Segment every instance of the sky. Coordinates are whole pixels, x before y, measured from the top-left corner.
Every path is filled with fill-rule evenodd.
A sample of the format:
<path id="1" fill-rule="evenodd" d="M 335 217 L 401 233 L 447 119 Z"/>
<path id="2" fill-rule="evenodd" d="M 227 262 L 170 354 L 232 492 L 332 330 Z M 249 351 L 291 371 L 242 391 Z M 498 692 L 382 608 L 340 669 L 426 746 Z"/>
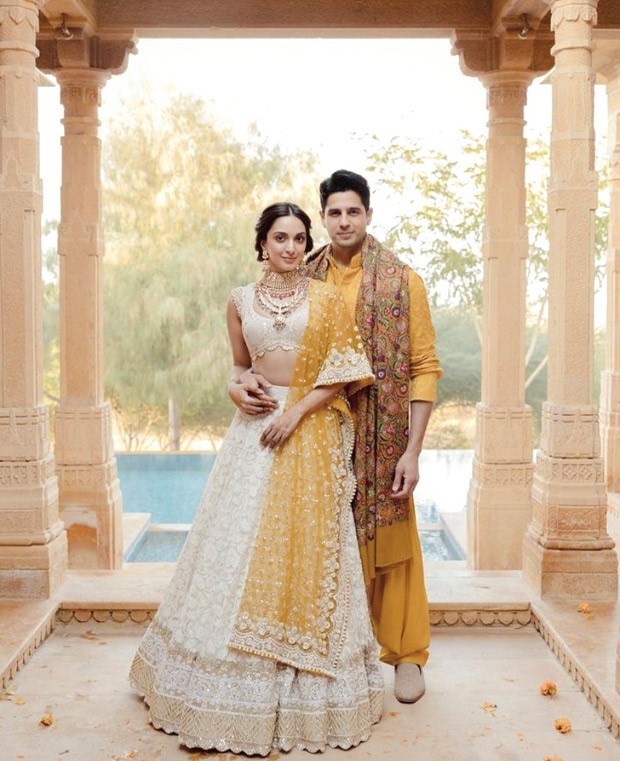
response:
<path id="1" fill-rule="evenodd" d="M 397 135 L 408 135 L 444 148 L 458 145 L 461 128 L 483 135 L 486 129 L 486 91 L 477 79 L 463 75 L 446 39 L 381 39 L 373 40 L 295 39 L 194 39 L 174 40 L 146 39 L 138 41 L 138 54 L 130 56 L 126 73 L 112 77 L 104 87 L 100 112 L 104 140 L 106 128 L 131 91 L 148 83 L 163 100 L 174 90 L 195 93 L 212 103 L 218 118 L 241 138 L 254 121 L 265 138 L 286 149 L 310 149 L 318 154 L 321 172 L 326 175 L 342 167 L 365 173 L 364 135 L 375 134 L 387 140 Z M 44 218 L 59 217 L 61 111 L 58 87 L 40 88 L 41 173 L 44 185 Z M 536 82 L 530 87 L 526 116 L 528 133 L 548 135 L 551 119 L 550 86 Z M 389 224 L 389 209 L 374 201 L 375 223 Z"/>

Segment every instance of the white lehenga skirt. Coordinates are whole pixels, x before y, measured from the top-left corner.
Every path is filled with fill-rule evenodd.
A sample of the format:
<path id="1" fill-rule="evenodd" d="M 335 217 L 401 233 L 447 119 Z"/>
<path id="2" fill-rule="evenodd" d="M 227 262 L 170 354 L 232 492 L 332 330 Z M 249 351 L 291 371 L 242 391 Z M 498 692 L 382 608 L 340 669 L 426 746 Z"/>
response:
<path id="1" fill-rule="evenodd" d="M 172 580 L 156 616 L 138 648 L 130 672 L 130 682 L 148 704 L 150 721 L 155 727 L 179 735 L 179 742 L 189 748 L 266 755 L 273 749 L 288 750 L 296 748 L 317 752 L 329 747 L 349 748 L 369 738 L 371 725 L 380 719 L 383 703 L 383 686 L 376 643 L 371 625 L 351 510 L 342 510 L 340 525 L 340 570 L 336 604 L 348 610 L 348 620 L 338 667 L 334 677 L 311 674 L 273 660 L 232 650 L 228 646 L 244 586 L 273 454 L 259 444 L 260 436 L 270 419 L 280 414 L 288 389 L 274 386 L 272 393 L 281 401 L 279 409 L 267 416 L 253 417 L 237 413 L 224 440 Z"/>

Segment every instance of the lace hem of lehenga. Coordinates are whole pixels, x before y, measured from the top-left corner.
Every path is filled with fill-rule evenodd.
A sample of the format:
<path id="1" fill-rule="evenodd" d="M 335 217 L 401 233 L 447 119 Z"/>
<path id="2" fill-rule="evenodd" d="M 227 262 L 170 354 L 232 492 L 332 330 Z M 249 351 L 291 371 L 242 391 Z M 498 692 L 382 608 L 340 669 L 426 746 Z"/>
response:
<path id="1" fill-rule="evenodd" d="M 252 707 L 245 712 L 240 708 L 236 710 L 200 710 L 179 699 L 159 693 L 156 688 L 156 670 L 137 653 L 132 664 L 129 678 L 132 688 L 143 698 L 149 709 L 149 719 L 154 728 L 179 736 L 179 742 L 188 748 L 266 756 L 273 750 L 289 751 L 295 749 L 316 753 L 324 751 L 327 747 L 348 749 L 370 739 L 370 726 L 379 722 L 383 709 L 383 688 L 369 685 L 367 698 L 358 700 L 355 706 L 347 709 L 329 708 L 325 712 L 317 714 L 316 708 L 308 704 L 306 712 L 302 707 L 281 711 L 275 720 L 272 714 L 260 715 Z M 272 738 L 270 742 L 239 742 L 229 739 L 232 733 L 255 738 Z M 301 727 L 307 737 L 301 737 L 295 729 Z M 323 741 L 305 739 L 323 735 Z M 332 731 L 325 735 L 325 726 Z M 187 729 L 181 729 L 181 721 Z"/>

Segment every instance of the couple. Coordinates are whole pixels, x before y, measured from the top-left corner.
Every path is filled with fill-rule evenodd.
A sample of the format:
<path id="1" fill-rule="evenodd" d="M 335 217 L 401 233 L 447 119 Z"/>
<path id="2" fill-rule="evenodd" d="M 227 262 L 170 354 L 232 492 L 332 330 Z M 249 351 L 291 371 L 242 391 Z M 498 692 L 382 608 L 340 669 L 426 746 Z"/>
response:
<path id="1" fill-rule="evenodd" d="M 176 734 L 186 747 L 266 755 L 273 749 L 321 751 L 329 747 L 348 748 L 366 740 L 382 713 L 383 687 L 375 635 L 382 645 L 381 660 L 396 667 L 395 693 L 402 702 L 415 702 L 424 692 L 422 668 L 428 656 L 429 625 L 420 546 L 410 494 L 418 479 L 418 459 L 440 369 L 422 280 L 365 232 L 372 215 L 369 189 L 364 177 L 342 169 L 321 183 L 321 218 L 332 242 L 302 262 L 312 247 L 309 217 L 293 203 L 277 203 L 265 209 L 257 222 L 255 248 L 265 270 L 258 282 L 233 290 L 226 312 L 235 372 L 228 391 L 239 409 L 224 440 L 175 573 L 158 612 L 139 647 L 131 667 L 130 682 L 148 703 L 152 725 Z"/>

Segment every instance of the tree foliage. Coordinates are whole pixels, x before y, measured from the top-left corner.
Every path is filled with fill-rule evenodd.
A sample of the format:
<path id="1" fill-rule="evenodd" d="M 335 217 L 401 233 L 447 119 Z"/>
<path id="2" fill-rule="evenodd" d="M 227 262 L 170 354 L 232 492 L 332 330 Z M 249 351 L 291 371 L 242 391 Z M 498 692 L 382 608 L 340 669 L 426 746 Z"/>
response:
<path id="1" fill-rule="evenodd" d="M 392 202 L 398 210 L 395 223 L 386 233 L 387 243 L 424 277 L 434 307 L 452 310 L 452 318 L 465 322 L 461 329 L 474 326 L 479 345 L 481 337 L 483 269 L 482 250 L 485 216 L 486 149 L 483 137 L 463 131 L 461 149 L 452 155 L 410 139 L 395 136 L 386 148 L 376 137 L 368 156 L 368 169 L 373 173 L 376 183 L 386 189 Z M 526 352 L 526 388 L 536 381 L 538 389 L 547 358 L 544 336 L 548 286 L 548 237 L 547 182 L 549 171 L 549 146 L 539 137 L 528 141 L 526 152 L 526 223 L 529 235 L 529 249 L 526 264 L 528 324 L 528 342 Z M 601 284 L 607 241 L 608 217 L 608 165 L 602 161 L 599 168 L 600 199 L 596 217 L 596 287 Z M 451 381 L 445 378 L 441 385 L 452 400 L 462 397 L 470 384 L 461 372 L 457 377 L 458 388 L 451 389 Z M 463 349 L 465 366 L 471 365 L 472 353 L 479 356 L 479 346 L 472 340 Z M 456 327 L 445 326 L 452 334 Z"/>
<path id="2" fill-rule="evenodd" d="M 395 224 L 386 231 L 386 242 L 424 276 L 433 303 L 460 308 L 479 317 L 482 307 L 482 243 L 485 219 L 484 204 L 486 173 L 486 154 L 484 138 L 463 130 L 461 148 L 452 155 L 409 138 L 396 137 L 386 146 L 375 136 L 368 157 L 368 170 L 373 174 L 376 184 L 386 189 L 397 211 Z M 541 304 L 547 300 L 548 224 L 546 187 L 549 170 L 549 146 L 539 137 L 528 141 L 526 153 L 526 223 L 529 234 L 529 247 L 527 263 L 528 303 L 531 321 L 537 321 Z M 607 224 L 608 212 L 606 163 L 601 163 L 599 174 L 601 192 L 596 220 L 596 242 L 597 282 L 601 282 L 601 266 L 607 247 Z"/>
<path id="3" fill-rule="evenodd" d="M 139 448 L 146 433 L 165 436 L 168 402 L 180 410 L 184 435 L 191 437 L 200 429 L 216 433 L 227 425 L 233 410 L 226 393 L 231 361 L 225 324 L 225 305 L 232 287 L 256 279 L 260 271 L 253 248 L 255 218 L 266 204 L 287 198 L 303 205 L 316 194 L 315 158 L 311 153 L 284 154 L 276 147 L 267 147 L 254 129 L 244 143 L 218 124 L 202 99 L 178 94 L 159 110 L 144 96 L 127 105 L 123 117 L 112 124 L 104 144 L 104 216 L 107 244 L 105 287 L 106 340 L 106 384 L 127 448 Z"/>

